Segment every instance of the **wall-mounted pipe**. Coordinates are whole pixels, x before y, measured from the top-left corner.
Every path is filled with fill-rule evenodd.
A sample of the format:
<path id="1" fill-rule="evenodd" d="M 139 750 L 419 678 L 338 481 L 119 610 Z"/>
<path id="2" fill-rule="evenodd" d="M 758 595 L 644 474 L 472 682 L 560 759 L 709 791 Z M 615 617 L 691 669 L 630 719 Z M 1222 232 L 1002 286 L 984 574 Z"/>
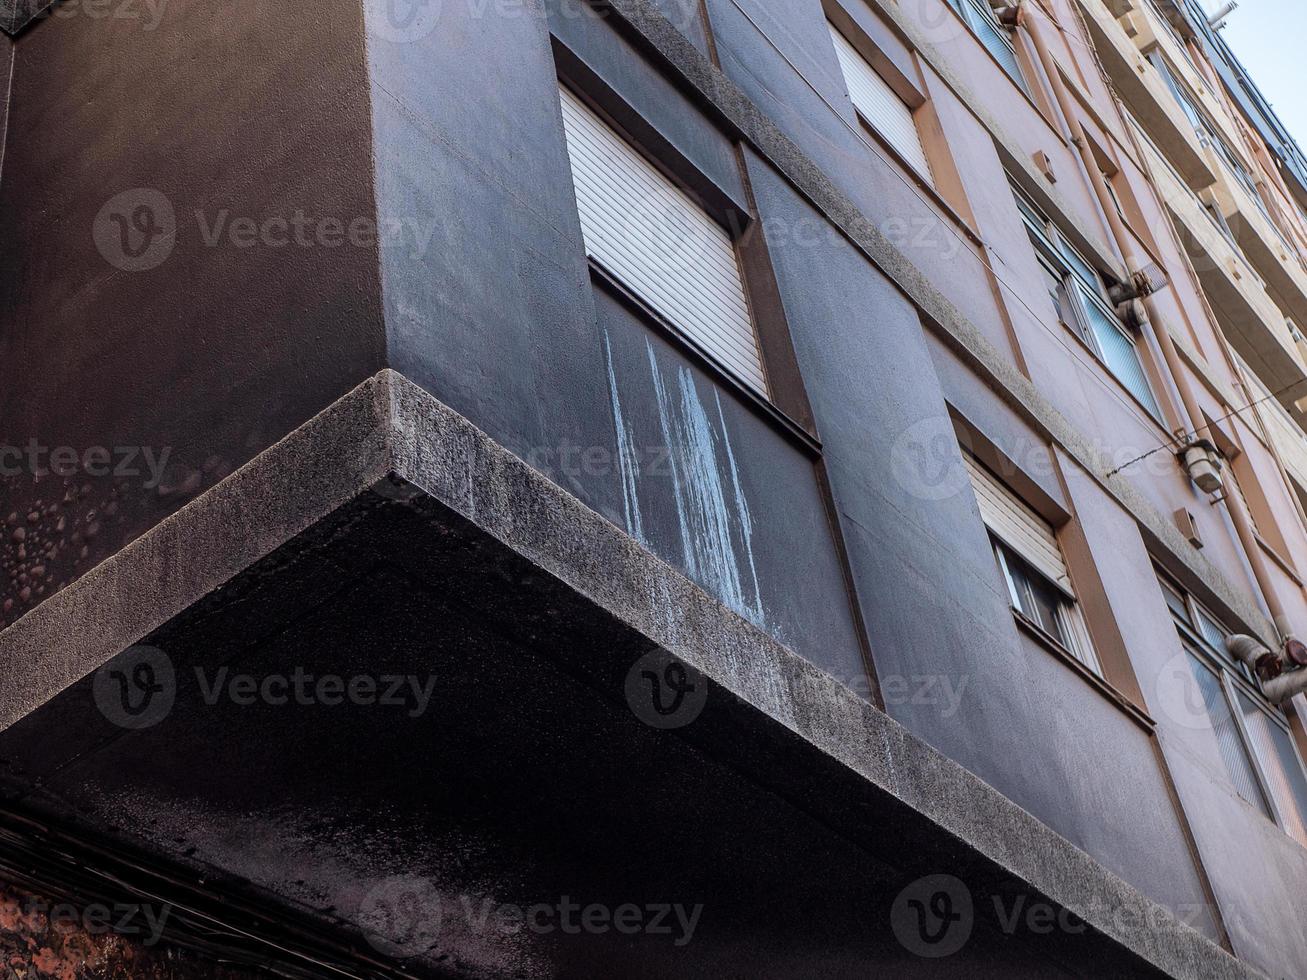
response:
<path id="1" fill-rule="evenodd" d="M 1307 692 L 1307 668 L 1300 668 L 1296 670 L 1284 673 L 1277 677 L 1263 682 L 1261 686 L 1263 694 L 1274 704 L 1279 705 L 1299 694 Z"/>
<path id="2" fill-rule="evenodd" d="M 1279 676 L 1285 668 L 1285 662 L 1280 655 L 1270 650 L 1257 638 L 1241 634 L 1233 634 L 1225 638 L 1225 647 L 1230 654 L 1246 665 L 1264 682 Z"/>
<path id="3" fill-rule="evenodd" d="M 1131 277 L 1138 275 L 1145 266 L 1136 253 L 1133 238 L 1117 211 L 1079 119 L 1072 98 L 1065 85 L 1045 39 L 1042 18 L 1049 16 L 1037 5 L 1030 4 L 1024 23 L 1065 120 L 1071 132 L 1071 140 L 1078 150 L 1084 170 Z M 1254 530 L 1251 519 L 1238 495 L 1226 494 L 1226 507 L 1275 627 L 1282 640 L 1293 634 Z M 1149 297 L 1143 297 L 1143 304 L 1168 370 L 1174 381 L 1182 403 L 1185 429 L 1195 437 L 1209 426 L 1201 422 L 1203 414 L 1169 332 L 1164 326 L 1160 327 L 1155 304 Z"/>

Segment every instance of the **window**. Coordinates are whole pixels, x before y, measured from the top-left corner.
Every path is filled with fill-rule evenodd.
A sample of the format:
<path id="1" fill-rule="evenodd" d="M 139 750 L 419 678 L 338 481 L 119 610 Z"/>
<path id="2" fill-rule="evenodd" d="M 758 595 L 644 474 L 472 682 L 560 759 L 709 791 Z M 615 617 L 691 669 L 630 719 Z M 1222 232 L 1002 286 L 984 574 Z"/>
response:
<path id="1" fill-rule="evenodd" d="M 1239 479 L 1234 470 L 1233 463 L 1227 469 L 1225 476 L 1229 486 L 1229 490 L 1238 498 L 1257 538 L 1265 539 L 1257 520 L 1256 513 L 1242 487 Z"/>
<path id="2" fill-rule="evenodd" d="M 912 111 L 876 71 L 834 26 L 828 24 L 849 94 L 855 108 L 862 121 L 879 135 L 922 177 L 931 182 L 931 173 Z"/>
<path id="3" fill-rule="evenodd" d="M 1012 607 L 1021 618 L 1060 646 L 1095 673 L 1101 675 L 1101 667 L 1091 643 L 1071 585 L 1070 576 L 1053 528 L 969 454 L 964 452 L 963 457 L 983 520 L 990 533 L 996 561 L 1008 590 Z"/>
<path id="4" fill-rule="evenodd" d="M 1056 227 L 1017 186 L 1012 184 L 1016 201 L 1039 261 L 1060 320 L 1083 340 L 1108 369 L 1139 401 L 1154 418 L 1160 421 L 1161 413 L 1139 356 L 1134 335 L 1120 320 L 1108 300 L 1105 283 L 1095 268 L 1069 244 Z"/>
<path id="5" fill-rule="evenodd" d="M 1129 223 L 1129 221 L 1115 185 L 1113 177 L 1104 170 L 1100 169 L 1100 176 L 1110 198 L 1117 215 L 1121 218 L 1123 222 Z"/>
<path id="6" fill-rule="evenodd" d="M 1201 136 L 1206 127 L 1203 115 L 1197 105 L 1197 101 L 1180 82 L 1169 65 L 1159 52 L 1154 51 L 1147 56 L 1162 77 L 1167 86 L 1195 129 Z"/>
<path id="7" fill-rule="evenodd" d="M 1026 93 L 1030 91 L 1021 70 L 1015 46 L 1008 30 L 997 18 L 987 0 L 949 0 L 950 4 L 1014 82 Z"/>
<path id="8" fill-rule="evenodd" d="M 1307 845 L 1307 777 L 1284 715 L 1262 696 L 1255 674 L 1225 651 L 1224 640 L 1230 631 L 1190 595 L 1159 573 L 1159 580 L 1182 643 L 1196 689 L 1192 704 L 1202 708 L 1217 742 L 1222 765 L 1238 795 L 1302 844 Z"/>
<path id="9" fill-rule="evenodd" d="M 1147 56 L 1159 72 L 1194 128 L 1201 144 L 1212 148 L 1226 169 L 1243 187 L 1258 207 L 1269 217 L 1267 206 L 1251 173 L 1228 142 L 1200 107 L 1198 101 L 1180 81 L 1160 53 L 1155 51 Z"/>
<path id="10" fill-rule="evenodd" d="M 638 297 L 707 356 L 760 393 L 766 393 L 765 374 L 733 239 L 709 214 L 570 91 L 560 87 L 564 123 L 584 242 L 589 257 Z"/>

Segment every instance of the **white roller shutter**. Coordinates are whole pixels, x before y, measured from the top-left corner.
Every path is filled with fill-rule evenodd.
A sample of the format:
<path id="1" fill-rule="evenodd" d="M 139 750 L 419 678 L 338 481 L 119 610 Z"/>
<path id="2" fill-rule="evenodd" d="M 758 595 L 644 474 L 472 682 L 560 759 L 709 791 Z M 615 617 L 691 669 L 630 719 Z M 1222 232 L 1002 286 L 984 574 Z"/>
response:
<path id="1" fill-rule="evenodd" d="M 718 223 L 572 93 L 560 86 L 562 109 L 583 235 L 588 254 L 714 359 L 757 390 L 766 394 L 764 371 L 732 238 Z"/>
<path id="2" fill-rule="evenodd" d="M 853 105 L 865 122 L 879 133 L 926 181 L 931 181 L 931 173 L 912 111 L 844 36 L 832 25 L 828 25 Z"/>
<path id="3" fill-rule="evenodd" d="M 964 453 L 963 457 L 984 522 L 990 531 L 1043 575 L 1073 597 L 1069 572 L 1052 526 L 1024 503 L 969 454 Z"/>

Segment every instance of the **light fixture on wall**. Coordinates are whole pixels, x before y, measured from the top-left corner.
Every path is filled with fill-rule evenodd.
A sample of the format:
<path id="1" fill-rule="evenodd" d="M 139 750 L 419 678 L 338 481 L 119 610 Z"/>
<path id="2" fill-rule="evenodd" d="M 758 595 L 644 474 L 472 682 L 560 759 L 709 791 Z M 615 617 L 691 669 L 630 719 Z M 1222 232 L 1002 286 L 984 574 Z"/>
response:
<path id="1" fill-rule="evenodd" d="M 1212 494 L 1221 491 L 1224 486 L 1222 472 L 1224 461 L 1216 446 L 1206 439 L 1197 439 L 1180 450 L 1177 455 L 1190 479 L 1205 493 Z"/>

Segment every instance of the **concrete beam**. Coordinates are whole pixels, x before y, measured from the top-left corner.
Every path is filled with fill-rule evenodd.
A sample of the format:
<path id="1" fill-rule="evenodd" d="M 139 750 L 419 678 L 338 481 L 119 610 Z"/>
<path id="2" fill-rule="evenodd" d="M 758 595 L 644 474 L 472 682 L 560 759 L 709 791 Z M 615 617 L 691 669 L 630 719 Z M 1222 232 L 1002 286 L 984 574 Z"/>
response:
<path id="1" fill-rule="evenodd" d="M 15 36 L 55 3 L 57 0 L 0 0 L 0 31 Z"/>
<path id="2" fill-rule="evenodd" d="M 690 666 L 751 711 L 799 737 L 824 764 L 921 814 L 944 834 L 1085 921 L 1093 930 L 1170 977 L 1253 977 L 1259 975 L 1125 883 L 975 776 L 923 743 L 884 714 L 725 607 L 619 529 L 487 437 L 472 424 L 394 371 L 385 370 L 373 377 L 116 555 L 0 633 L 0 731 L 10 726 L 315 523 L 388 476 L 398 476 Z"/>

